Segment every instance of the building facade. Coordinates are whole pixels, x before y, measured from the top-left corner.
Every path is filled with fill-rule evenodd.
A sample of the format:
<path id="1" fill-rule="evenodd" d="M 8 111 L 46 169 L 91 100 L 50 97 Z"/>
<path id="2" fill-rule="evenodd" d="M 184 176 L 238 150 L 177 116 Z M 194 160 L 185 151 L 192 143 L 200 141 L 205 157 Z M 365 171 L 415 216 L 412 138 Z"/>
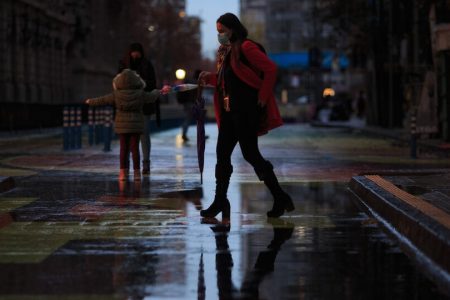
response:
<path id="1" fill-rule="evenodd" d="M 73 16 L 67 13 L 61 1 L 17 1 L 7 0 L 0 2 L 0 45 L 1 49 L 0 76 L 0 92 L 1 112 L 0 117 L 3 128 L 13 128 L 15 124 L 35 118 L 31 112 L 40 105 L 50 105 L 68 100 L 67 69 L 67 57 L 65 53 L 65 47 L 69 41 L 71 28 L 75 22 Z M 26 107 L 32 108 L 28 113 Z"/>
<path id="2" fill-rule="evenodd" d="M 250 37 L 262 43 L 272 59 L 279 67 L 279 78 L 278 91 L 283 101 L 295 101 L 300 97 L 306 97 L 313 101 L 320 98 L 323 85 L 337 84 L 345 80 L 338 67 L 331 77 L 331 65 L 341 58 L 341 45 L 332 39 L 333 33 L 332 27 L 324 20 L 323 13 L 326 9 L 328 1 L 304 0 L 241 0 L 241 18 L 249 31 Z M 340 88 L 345 84 L 339 84 Z"/>
<path id="3" fill-rule="evenodd" d="M 266 35 L 267 4 L 267 0 L 240 0 L 240 18 L 243 24 L 245 25 L 249 32 L 249 36 L 253 39 L 260 42 L 261 44 L 265 45 L 267 44 Z"/>
<path id="4" fill-rule="evenodd" d="M 158 1 L 133 0 L 129 1 L 110 0 L 5 0 L 0 3 L 0 130 L 10 130 L 56 126 L 62 126 L 62 106 L 73 104 L 82 104 L 86 98 L 98 96 L 110 92 L 112 88 L 112 79 L 117 72 L 119 60 L 124 56 L 130 43 L 139 42 L 143 44 L 148 56 L 153 61 L 161 58 L 156 55 L 163 52 L 161 45 L 166 44 L 172 48 L 174 53 L 165 52 L 165 65 L 155 71 L 159 72 L 177 58 L 175 51 L 185 52 L 180 50 L 187 46 L 180 44 L 177 49 L 173 40 L 178 40 L 177 36 L 161 36 L 162 40 L 155 42 L 154 36 L 149 29 L 152 24 L 159 23 L 155 16 L 158 16 Z M 164 1 L 165 9 L 177 17 L 172 24 L 174 28 L 183 28 L 185 5 L 185 0 Z M 197 48 L 191 45 L 191 56 L 200 57 L 200 48 L 199 27 L 195 20 L 188 20 L 190 31 L 198 44 Z M 160 31 L 170 32 L 163 24 Z"/>

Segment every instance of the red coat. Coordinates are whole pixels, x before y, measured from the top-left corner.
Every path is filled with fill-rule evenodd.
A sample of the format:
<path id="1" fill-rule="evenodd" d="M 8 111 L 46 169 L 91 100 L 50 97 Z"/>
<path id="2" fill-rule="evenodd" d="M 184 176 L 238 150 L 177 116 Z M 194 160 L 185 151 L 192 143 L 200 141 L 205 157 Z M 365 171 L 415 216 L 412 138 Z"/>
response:
<path id="1" fill-rule="evenodd" d="M 277 69 L 275 64 L 268 58 L 266 54 L 262 52 L 256 44 L 246 39 L 241 46 L 241 52 L 246 58 L 252 67 L 252 69 L 238 59 L 234 58 L 232 52 L 231 65 L 233 71 L 239 78 L 241 80 L 250 86 L 258 90 L 258 97 L 261 102 L 266 103 L 267 115 L 267 119 L 265 123 L 261 125 L 258 131 L 258 135 L 262 135 L 271 130 L 284 124 L 280 115 L 273 91 L 276 80 L 276 73 Z M 220 115 L 221 109 L 217 89 L 214 96 L 214 101 L 216 120 L 219 127 L 220 125 Z M 211 76 L 207 84 L 215 86 L 217 85 L 217 73 L 215 76 Z M 264 74 L 263 80 L 257 75 L 262 71 Z"/>

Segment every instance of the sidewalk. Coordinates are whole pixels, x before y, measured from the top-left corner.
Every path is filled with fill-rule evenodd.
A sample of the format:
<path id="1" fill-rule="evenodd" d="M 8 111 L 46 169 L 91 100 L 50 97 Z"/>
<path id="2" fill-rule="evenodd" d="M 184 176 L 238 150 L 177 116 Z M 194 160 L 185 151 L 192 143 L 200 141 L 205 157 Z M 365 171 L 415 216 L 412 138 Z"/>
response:
<path id="1" fill-rule="evenodd" d="M 335 121 L 325 122 L 315 121 L 311 122 L 311 126 L 324 127 L 336 127 L 347 128 L 356 130 L 360 130 L 369 134 L 395 139 L 403 143 L 409 144 L 411 140 L 411 137 L 409 129 L 401 128 L 384 128 L 377 126 L 366 125 L 364 120 L 353 117 L 348 121 Z M 437 153 L 446 157 L 450 157 L 450 142 L 446 142 L 439 139 L 424 139 L 419 137 L 417 140 L 417 146 L 418 156 L 420 151 L 431 151 Z"/>
<path id="2" fill-rule="evenodd" d="M 62 127 L 50 127 L 52 128 L 29 129 L 18 130 L 10 131 L 0 131 L 0 141 L 12 141 L 24 139 L 24 138 L 29 139 L 48 137 L 62 135 L 63 130 Z"/>
<path id="3" fill-rule="evenodd" d="M 138 291 L 150 272 L 141 270 L 161 270 L 146 286 L 153 297 L 168 296 L 167 291 L 175 292 L 179 299 L 188 299 L 186 291 L 195 293 L 198 285 L 194 275 L 204 264 L 211 291 L 223 277 L 217 270 L 230 274 L 230 268 L 217 268 L 216 249 L 215 235 L 207 225 L 201 223 L 198 210 L 208 206 L 214 195 L 217 129 L 216 123 L 209 123 L 205 129 L 210 138 L 206 141 L 203 183 L 200 187 L 194 127 L 190 132 L 191 142 L 183 144 L 178 127 L 155 134 L 152 139 L 152 173 L 140 182 L 117 182 L 119 147 L 115 141 L 110 152 L 103 152 L 101 145 L 63 152 L 61 136 L 32 140 L 25 138 L 5 143 L 0 137 L 0 171 L 7 170 L 1 176 L 12 176 L 17 187 L 3 194 L 3 217 L 0 211 L 0 225 L 5 227 L 0 252 L 5 270 L 3 294 L 35 294 L 43 296 L 56 289 L 58 296 L 79 295 L 81 285 L 91 294 L 99 293 L 98 287 L 107 287 L 101 291 L 111 299 L 118 286 L 127 291 Z M 369 138 L 343 130 L 313 128 L 305 124 L 287 124 L 259 141 L 264 153 L 275 165 L 279 180 L 295 201 L 296 210 L 281 219 L 297 226 L 291 241 L 285 244 L 277 260 L 280 265 L 273 273 L 254 286 L 285 294 L 266 299 L 298 297 L 320 299 L 331 299 L 337 295 L 360 299 L 372 298 L 387 299 L 392 295 L 407 299 L 419 298 L 423 290 L 437 290 L 436 281 L 450 295 L 448 264 L 449 237 L 447 223 L 449 191 L 446 184 L 449 180 L 450 160 L 417 160 L 416 171 L 404 170 L 410 166 L 405 147 L 392 147 L 386 140 Z M 233 272 L 244 279 L 253 266 L 253 262 L 279 229 L 267 223 L 265 213 L 271 204 L 269 192 L 259 181 L 252 168 L 237 150 L 230 192 L 232 215 L 229 254 L 233 253 L 236 260 Z M 380 224 L 390 229 L 403 247 L 424 268 L 417 268 L 379 228 L 372 219 L 355 206 L 348 189 L 349 180 L 354 194 L 358 196 L 363 207 L 379 219 Z M 425 270 L 435 280 L 428 288 L 421 283 Z M 103 275 L 105 270 L 118 270 L 116 282 Z M 61 278 L 61 272 L 70 273 L 70 278 Z M 38 292 L 33 289 L 42 286 L 47 288 Z M 323 289 L 323 282 L 327 282 L 328 289 Z"/>
<path id="4" fill-rule="evenodd" d="M 0 193 L 7 191 L 15 187 L 15 183 L 12 177 L 10 177 L 0 176 Z"/>
<path id="5" fill-rule="evenodd" d="M 362 208 L 378 220 L 378 221 L 392 236 L 398 240 L 402 248 L 426 273 L 446 291 L 450 292 L 450 228 L 450 169 L 424 169 L 422 170 L 391 170 L 363 173 L 352 178 L 349 185 L 351 191 L 361 203 Z M 348 122 L 337 122 L 315 123 L 311 126 L 330 127 L 343 127 L 397 140 L 402 143 L 410 143 L 410 136 L 406 129 L 388 129 L 366 126 L 363 121 L 354 119 Z M 440 140 L 425 140 L 417 139 L 417 152 L 419 157 L 421 151 L 437 153 L 447 158 L 450 154 L 450 145 Z"/>

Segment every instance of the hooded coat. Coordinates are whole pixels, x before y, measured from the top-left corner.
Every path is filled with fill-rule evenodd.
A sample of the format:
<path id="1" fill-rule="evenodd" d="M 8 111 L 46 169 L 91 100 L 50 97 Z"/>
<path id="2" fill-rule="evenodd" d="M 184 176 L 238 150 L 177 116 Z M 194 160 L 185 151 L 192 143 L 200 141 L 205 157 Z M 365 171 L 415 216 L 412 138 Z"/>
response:
<path id="1" fill-rule="evenodd" d="M 130 69 L 136 71 L 146 83 L 145 91 L 149 92 L 156 88 L 156 77 L 154 68 L 151 62 L 146 58 L 143 47 L 140 43 L 132 43 L 129 48 L 124 58 L 119 61 L 119 65 L 118 72 L 122 72 L 122 70 L 126 69 Z M 143 109 L 144 115 L 149 115 L 156 114 L 156 122 L 159 127 L 161 122 L 160 110 L 160 106 L 158 101 L 154 104 L 150 105 L 145 105 Z M 132 59 L 131 54 L 134 50 L 141 54 L 141 58 L 134 60 Z"/>
<path id="2" fill-rule="evenodd" d="M 142 45 L 139 43 L 134 43 L 130 45 L 127 53 L 123 59 L 119 61 L 119 66 L 118 71 L 119 73 L 126 69 L 131 69 L 137 72 L 144 81 L 145 81 L 146 85 L 145 90 L 149 92 L 156 88 L 156 77 L 153 65 L 146 57 Z M 134 62 L 132 61 L 131 54 L 132 51 L 139 51 L 142 57 Z"/>
<path id="3" fill-rule="evenodd" d="M 134 71 L 129 69 L 125 69 L 113 79 L 113 85 L 114 91 L 110 94 L 89 100 L 89 104 L 94 106 L 109 105 L 114 105 L 116 109 L 115 124 L 115 132 L 119 134 L 130 133 L 142 133 L 144 129 L 144 124 L 143 105 L 146 103 L 155 103 L 161 91 L 155 89 L 150 92 L 144 90 L 146 85 L 142 78 Z"/>

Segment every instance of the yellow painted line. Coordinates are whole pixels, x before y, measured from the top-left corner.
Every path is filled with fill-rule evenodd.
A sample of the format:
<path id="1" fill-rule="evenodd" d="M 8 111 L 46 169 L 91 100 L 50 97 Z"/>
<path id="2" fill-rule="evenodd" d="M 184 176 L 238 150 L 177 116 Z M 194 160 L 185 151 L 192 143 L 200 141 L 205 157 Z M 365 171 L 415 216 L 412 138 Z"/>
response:
<path id="1" fill-rule="evenodd" d="M 410 194 L 394 185 L 394 184 L 384 179 L 378 175 L 366 175 L 365 177 L 375 183 L 382 188 L 408 204 L 434 219 L 449 229 L 450 229 L 450 215 L 444 211 L 436 207 L 420 198 Z"/>
<path id="2" fill-rule="evenodd" d="M 38 263 L 42 261 L 52 253 L 67 242 L 68 240 L 64 234 L 54 234 L 54 226 L 49 223 L 44 224 L 28 222 L 15 222 L 0 230 L 0 263 Z"/>
<path id="3" fill-rule="evenodd" d="M 28 170 L 17 169 L 5 168 L 0 168 L 0 176 L 10 177 L 21 176 L 28 176 L 37 174 L 36 172 Z"/>
<path id="4" fill-rule="evenodd" d="M 139 239 L 156 238 L 161 237 L 161 233 L 165 227 L 165 223 L 180 216 L 181 212 L 169 210 L 148 210 L 112 209 L 105 212 L 97 222 L 14 222 L 3 228 L 0 228 L 0 263 L 40 263 L 58 249 L 68 242 L 74 240 L 131 239 Z"/>
<path id="5" fill-rule="evenodd" d="M 18 208 L 29 204 L 37 200 L 39 198 L 33 197 L 0 197 L 0 213 L 6 213 Z"/>

